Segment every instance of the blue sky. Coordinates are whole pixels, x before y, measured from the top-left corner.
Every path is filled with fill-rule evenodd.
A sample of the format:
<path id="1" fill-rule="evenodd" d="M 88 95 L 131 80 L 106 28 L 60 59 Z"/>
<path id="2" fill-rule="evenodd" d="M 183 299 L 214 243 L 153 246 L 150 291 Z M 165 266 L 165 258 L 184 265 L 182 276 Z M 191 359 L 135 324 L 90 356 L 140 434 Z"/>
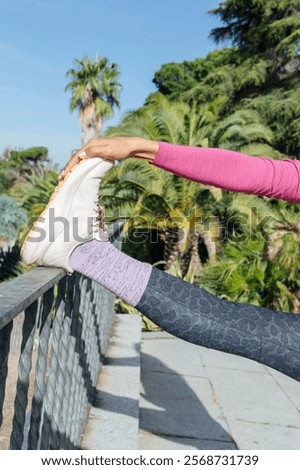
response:
<path id="1" fill-rule="evenodd" d="M 65 73 L 73 64 L 74 58 L 80 58 L 87 54 L 94 58 L 97 52 L 120 65 L 123 90 L 121 96 L 121 113 L 141 106 L 149 93 L 156 91 L 152 81 L 154 74 L 164 63 L 188 60 L 204 56 L 216 47 L 208 37 L 210 30 L 218 25 L 217 20 L 205 13 L 219 4 L 218 0 L 0 0 L 0 110 L 0 154 L 5 147 L 20 148 L 42 145 L 47 146 L 52 160 L 62 165 L 68 160 L 72 151 L 80 146 L 80 131 L 76 113 L 71 115 L 69 111 L 70 94 L 63 91 L 67 82 Z M 107 123 L 116 124 L 120 118 L 119 112 Z"/>

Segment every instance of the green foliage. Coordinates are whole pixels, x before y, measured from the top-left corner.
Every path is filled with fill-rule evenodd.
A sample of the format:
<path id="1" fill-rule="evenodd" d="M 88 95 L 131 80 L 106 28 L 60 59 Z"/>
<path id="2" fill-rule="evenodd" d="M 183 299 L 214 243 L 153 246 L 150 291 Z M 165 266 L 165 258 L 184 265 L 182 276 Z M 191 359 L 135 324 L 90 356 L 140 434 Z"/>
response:
<path id="1" fill-rule="evenodd" d="M 242 99 L 239 106 L 248 109 L 252 109 L 257 111 L 265 123 L 272 129 L 274 137 L 274 142 L 278 150 L 285 154 L 300 158 L 300 77 L 293 77 L 285 83 L 262 92 L 259 95 Z"/>
<path id="2" fill-rule="evenodd" d="M 14 176 L 13 175 L 9 175 L 7 171 L 5 170 L 0 171 L 0 194 L 3 193 L 4 193 L 9 190 L 10 186 L 11 187 L 14 180 Z"/>
<path id="3" fill-rule="evenodd" d="M 49 171 L 45 173 L 43 180 L 34 176 L 27 182 L 18 187 L 18 191 L 15 196 L 21 206 L 27 212 L 27 223 L 21 226 L 19 237 L 20 241 L 23 242 L 27 234 L 27 232 L 43 211 L 48 203 L 51 196 L 57 184 L 57 173 L 54 171 Z"/>
<path id="4" fill-rule="evenodd" d="M 18 205 L 14 199 L 4 194 L 0 195 L 0 283 L 12 277 L 16 276 L 21 273 L 19 248 L 17 242 L 18 235 L 20 228 L 27 220 L 26 212 Z"/>
<path id="5" fill-rule="evenodd" d="M 28 163 L 33 162 L 31 163 L 42 162 L 47 162 L 48 160 L 48 149 L 45 147 L 32 147 L 27 149 L 18 151 L 14 150 L 9 151 L 9 157 L 8 159 L 14 160 L 22 165 L 22 163 Z"/>
<path id="6" fill-rule="evenodd" d="M 208 75 L 212 75 L 222 67 L 224 67 L 230 64 L 234 64 L 238 57 L 235 49 L 231 48 L 218 50 L 209 53 L 206 58 L 198 58 L 193 61 L 185 61 L 181 63 L 171 63 L 165 64 L 155 73 L 153 82 L 161 93 L 168 96 L 173 100 L 180 100 L 183 93 L 195 87 L 199 83 L 203 81 Z"/>
<path id="7" fill-rule="evenodd" d="M 147 98 L 143 107 L 125 114 L 119 126 L 109 128 L 106 136 L 138 136 L 155 140 L 191 146 L 220 147 L 238 151 L 251 155 L 282 159 L 286 155 L 300 159 L 300 0 L 224 0 L 211 13 L 221 19 L 223 26 L 212 31 L 211 35 L 217 42 L 228 41 L 228 47 L 211 52 L 206 57 L 180 63 L 165 64 L 156 72 L 153 81 L 159 90 Z M 201 285 L 215 294 L 229 300 L 252 303 L 285 311 L 299 311 L 300 285 L 299 281 L 300 249 L 299 206 L 253 196 L 237 195 L 215 188 L 209 188 L 164 172 L 145 162 L 131 159 L 116 165 L 108 174 L 101 187 L 101 203 L 107 207 L 108 222 L 124 216 L 127 220 L 125 230 L 128 235 L 124 247 L 129 254 L 152 263 L 161 259 L 165 270 L 190 282 L 197 283 L 201 271 Z M 109 63 L 108 59 L 98 57 L 95 62 L 87 56 L 75 62 L 75 67 L 66 72 L 70 80 L 66 88 L 72 92 L 70 110 L 78 109 L 81 123 L 93 126 L 98 134 L 103 118 L 112 115 L 114 107 L 119 105 L 120 84 L 118 65 Z M 47 149 L 40 147 L 22 151 L 6 150 L 0 160 L 0 190 L 15 198 L 31 218 L 42 212 L 57 182 L 57 174 L 47 159 Z M 138 313 L 119 299 L 118 310 Z M 16 263 L 6 260 L 7 275 L 12 272 Z M 144 329 L 155 328 L 143 317 Z M 10 237 L 14 232 L 12 221 L 5 233 L 11 228 Z M 159 243 L 151 243 L 151 236 L 155 236 Z"/>
<path id="8" fill-rule="evenodd" d="M 217 104 L 213 103 L 209 105 L 199 106 L 182 102 L 173 102 L 163 95 L 157 92 L 149 96 L 144 107 L 129 113 L 124 117 L 120 125 L 116 127 L 110 127 L 105 135 L 110 136 L 135 136 L 185 145 L 202 146 L 207 146 L 209 142 L 209 138 L 213 125 L 216 120 L 217 111 L 216 113 Z"/>
<path id="9" fill-rule="evenodd" d="M 259 52 L 269 51 L 273 49 L 279 51 L 284 50 L 285 54 L 287 60 L 295 57 L 297 40 L 300 38 L 300 4 L 299 0 L 226 0 L 217 5 L 219 6 L 209 12 L 220 19 L 224 26 L 213 29 L 210 36 L 217 42 L 230 41 L 239 48 Z M 291 50 L 286 46 L 292 45 Z"/>
<path id="10" fill-rule="evenodd" d="M 0 238 L 4 239 L 8 242 L 16 239 L 18 229 L 27 219 L 25 211 L 16 203 L 14 199 L 4 194 L 0 195 Z"/>
<path id="11" fill-rule="evenodd" d="M 128 159 L 115 166 L 106 177 L 101 187 L 100 194 L 101 203 L 106 207 L 107 221 L 111 221 L 121 218 L 127 219 L 123 229 L 130 237 L 133 230 L 140 235 L 140 239 L 130 246 L 126 241 L 125 248 L 129 248 L 128 253 L 142 260 L 154 262 L 157 258 L 160 248 L 157 241 L 152 243 L 152 256 L 145 247 L 141 248 L 141 240 L 148 246 L 148 240 L 156 231 L 156 238 L 164 243 L 163 255 L 167 269 L 176 262 L 176 257 L 180 258 L 182 273 L 186 274 L 191 262 L 196 276 L 201 266 L 201 262 L 197 247 L 199 239 L 202 235 L 204 228 L 202 218 L 206 214 L 201 205 L 199 195 L 204 191 L 209 191 L 215 204 L 222 196 L 222 191 L 215 188 L 207 189 L 203 186 L 181 178 L 156 168 L 141 160 Z M 217 225 L 213 219 L 207 232 L 213 234 L 203 241 L 209 257 L 215 256 L 218 240 L 214 233 L 219 231 Z"/>
<path id="12" fill-rule="evenodd" d="M 6 149 L 0 159 L 0 200 L 0 282 L 6 280 L 19 274 L 27 268 L 20 263 L 19 243 L 24 239 L 33 220 L 39 216 L 47 203 L 57 183 L 57 175 L 56 166 L 51 163 L 48 158 L 48 150 L 44 147 L 34 147 L 24 150 L 14 150 Z"/>
<path id="13" fill-rule="evenodd" d="M 279 201 L 272 205 L 266 200 L 254 196 L 236 195 L 232 199 L 227 218 L 234 227 L 234 231 L 228 232 L 217 262 L 207 263 L 201 273 L 201 285 L 213 293 L 229 300 L 252 303 L 285 311 L 297 310 L 297 300 L 299 296 L 300 253 L 299 248 L 300 238 L 299 215 L 299 208 Z"/>
<path id="14" fill-rule="evenodd" d="M 166 64 L 155 74 L 154 82 L 160 91 L 174 101 L 183 101 L 195 105 L 199 109 L 205 105 L 210 107 L 214 106 L 215 118 L 221 120 L 228 118 L 237 111 L 242 111 L 246 108 L 259 111 L 260 124 L 266 125 L 273 133 L 272 147 L 282 154 L 300 157 L 299 148 L 300 130 L 299 97 L 300 83 L 299 79 L 300 61 L 300 0 L 249 0 L 226 0 L 210 13 L 219 17 L 225 25 L 212 31 L 212 36 L 217 42 L 229 40 L 235 47 L 214 51 L 205 58 L 187 62 Z M 266 156 L 276 156 L 271 150 L 267 149 Z"/>
<path id="15" fill-rule="evenodd" d="M 211 52 L 207 57 L 181 63 L 164 64 L 153 78 L 159 92 L 150 94 L 143 107 L 126 115 L 119 126 L 108 130 L 108 135 L 137 136 L 184 145 L 219 147 L 239 151 L 246 154 L 281 159 L 286 155 L 300 157 L 300 116 L 299 39 L 299 2 L 282 0 L 225 0 L 212 13 L 223 20 L 223 27 L 213 30 L 212 35 L 216 41 L 228 40 L 235 46 Z M 178 276 L 184 276 L 193 265 L 184 266 L 184 257 L 188 252 L 192 260 L 191 246 L 196 253 L 195 240 L 180 250 L 178 239 L 181 229 L 185 235 L 184 240 L 193 238 L 193 222 L 185 207 L 196 209 L 200 215 L 198 221 L 198 254 L 205 248 L 206 252 L 202 259 L 201 284 L 212 292 L 229 300 L 252 303 L 282 310 L 298 310 L 299 286 L 299 213 L 295 207 L 281 201 L 272 201 L 259 197 L 233 194 L 213 188 L 209 189 L 167 174 L 161 174 L 126 163 L 117 166 L 111 174 L 113 190 L 108 180 L 106 189 L 112 204 L 124 208 L 124 214 L 147 222 L 150 216 L 162 217 L 168 215 L 169 225 L 166 230 L 159 221 L 156 226 L 164 243 L 164 266 Z M 171 225 L 180 213 L 182 224 L 172 231 Z M 198 282 L 194 272 L 190 282 Z M 205 216 L 209 223 L 199 224 Z M 259 220 L 268 221 L 260 227 Z M 213 230 L 207 233 L 207 226 Z"/>
<path id="16" fill-rule="evenodd" d="M 48 157 L 48 151 L 46 147 L 32 147 L 24 150 L 16 150 L 6 149 L 3 153 L 2 157 L 0 157 L 0 192 L 5 192 L 13 196 L 14 196 L 14 190 L 18 191 L 17 187 L 28 181 L 33 176 L 39 178 L 43 178 L 46 171 L 51 170 L 56 170 L 56 165 L 51 162 Z"/>
<path id="17" fill-rule="evenodd" d="M 14 246 L 4 250 L 4 249 L 0 248 L 0 282 L 6 281 L 20 274 L 22 270 L 20 264 L 20 257 L 19 248 L 16 244 Z"/>
<path id="18" fill-rule="evenodd" d="M 266 250 L 266 255 L 269 261 L 268 277 L 267 282 L 267 301 L 272 303 L 276 308 L 284 310 L 297 310 L 297 299 L 299 299 L 300 253 L 299 249 L 300 239 L 300 225 L 299 223 L 300 209 L 298 205 L 288 205 L 280 202 L 274 209 L 274 218 L 272 228 L 269 232 L 269 239 Z"/>
<path id="19" fill-rule="evenodd" d="M 273 134 L 271 130 L 260 121 L 260 117 L 257 112 L 248 110 L 239 110 L 234 113 L 217 125 L 211 136 L 211 145 L 232 149 L 239 149 L 244 145 L 248 145 L 254 142 L 260 142 L 266 144 L 272 144 L 273 138 Z"/>
<path id="20" fill-rule="evenodd" d="M 240 244 L 236 241 L 228 241 L 225 246 L 220 259 L 215 263 L 206 265 L 201 274 L 201 285 L 210 291 L 225 299 L 241 302 L 247 302 L 259 305 L 263 305 L 263 296 L 266 279 L 266 273 L 267 263 L 262 259 L 261 254 L 264 244 L 262 238 L 253 240 L 248 238 Z"/>

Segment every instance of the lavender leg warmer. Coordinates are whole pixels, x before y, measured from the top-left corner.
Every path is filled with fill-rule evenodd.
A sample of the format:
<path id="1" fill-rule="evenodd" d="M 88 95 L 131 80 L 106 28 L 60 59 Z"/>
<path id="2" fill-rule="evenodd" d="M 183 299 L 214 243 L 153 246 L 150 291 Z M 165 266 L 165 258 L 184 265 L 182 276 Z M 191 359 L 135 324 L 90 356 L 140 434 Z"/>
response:
<path id="1" fill-rule="evenodd" d="M 136 260 L 126 255 L 116 248 L 109 242 L 93 240 L 80 245 L 76 248 L 71 255 L 69 263 L 73 269 L 95 280 L 126 301 L 132 306 L 136 306 L 143 294 L 148 283 L 152 269 L 151 265 Z"/>

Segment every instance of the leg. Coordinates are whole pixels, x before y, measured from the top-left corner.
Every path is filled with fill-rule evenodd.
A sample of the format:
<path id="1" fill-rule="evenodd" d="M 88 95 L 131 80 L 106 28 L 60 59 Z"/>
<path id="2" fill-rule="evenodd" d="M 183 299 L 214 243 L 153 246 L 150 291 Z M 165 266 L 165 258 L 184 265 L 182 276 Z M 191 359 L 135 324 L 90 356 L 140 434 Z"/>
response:
<path id="1" fill-rule="evenodd" d="M 204 290 L 172 276 L 153 267 L 148 284 L 136 308 L 158 325 L 175 336 L 195 344 L 249 358 L 273 368 L 300 381 L 300 315 L 289 313 L 276 312 L 269 309 L 247 304 L 242 304 L 222 300 Z"/>
<path id="2" fill-rule="evenodd" d="M 96 280 L 126 300 L 154 322 L 173 335 L 195 344 L 249 358 L 269 366 L 300 381 L 300 315 L 289 313 L 275 312 L 269 309 L 246 304 L 224 301 L 206 291 L 148 265 L 135 260 L 121 252 L 107 242 L 92 241 L 78 247 L 71 256 L 70 261 L 72 268 Z"/>

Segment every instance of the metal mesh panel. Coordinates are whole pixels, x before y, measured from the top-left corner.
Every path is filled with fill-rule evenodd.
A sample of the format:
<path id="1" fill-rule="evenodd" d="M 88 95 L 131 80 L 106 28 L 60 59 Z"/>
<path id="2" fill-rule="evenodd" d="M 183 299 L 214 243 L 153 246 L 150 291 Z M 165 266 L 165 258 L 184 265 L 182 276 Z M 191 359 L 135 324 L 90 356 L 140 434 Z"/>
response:
<path id="1" fill-rule="evenodd" d="M 0 449 L 79 449 L 84 427 L 95 392 L 101 366 L 113 321 L 115 295 L 95 282 L 77 273 L 67 277 L 60 269 L 36 268 L 0 287 L 1 304 L 0 309 Z M 120 223 L 118 227 L 110 227 L 111 238 L 115 245 L 121 247 Z"/>

